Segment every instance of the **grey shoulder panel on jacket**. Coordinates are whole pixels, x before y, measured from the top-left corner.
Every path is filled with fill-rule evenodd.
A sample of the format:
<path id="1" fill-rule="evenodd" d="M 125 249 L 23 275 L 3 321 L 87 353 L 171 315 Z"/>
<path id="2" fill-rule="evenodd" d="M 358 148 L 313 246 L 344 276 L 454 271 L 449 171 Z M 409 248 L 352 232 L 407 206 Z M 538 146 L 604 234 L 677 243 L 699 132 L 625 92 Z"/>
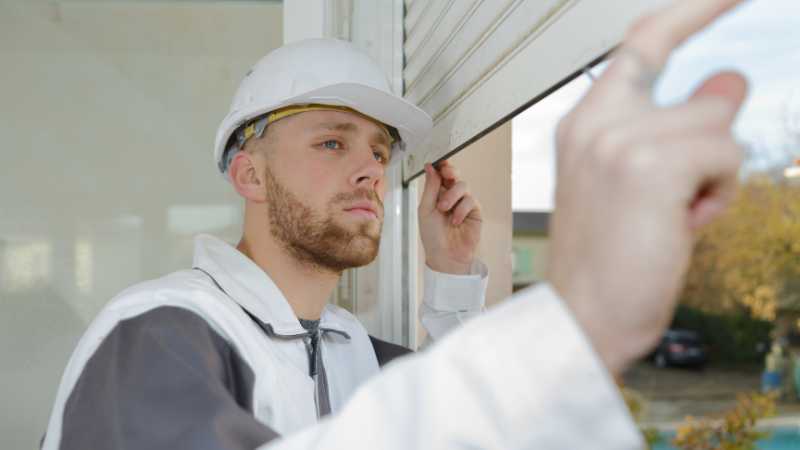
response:
<path id="1" fill-rule="evenodd" d="M 381 340 L 370 335 L 368 335 L 380 367 L 399 357 L 414 353 L 413 351 L 405 347 Z"/>
<path id="2" fill-rule="evenodd" d="M 222 337 L 217 334 L 203 318 L 185 308 L 163 306 L 119 322 L 106 337 L 86 364 L 66 403 L 63 415 L 60 449 L 105 449 L 128 448 L 167 449 L 253 449 L 277 437 L 277 433 L 255 419 L 252 413 L 254 374 L 249 366 Z"/>

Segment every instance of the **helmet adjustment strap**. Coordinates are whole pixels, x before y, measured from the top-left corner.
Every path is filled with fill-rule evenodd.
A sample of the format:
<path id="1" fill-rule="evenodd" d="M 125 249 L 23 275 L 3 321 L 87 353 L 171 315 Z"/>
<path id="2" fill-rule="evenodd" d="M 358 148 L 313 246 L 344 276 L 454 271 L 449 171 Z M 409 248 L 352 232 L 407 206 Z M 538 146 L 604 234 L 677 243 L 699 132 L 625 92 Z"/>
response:
<path id="1" fill-rule="evenodd" d="M 289 116 L 295 114 L 308 111 L 323 110 L 338 111 L 350 113 L 367 119 L 379 125 L 386 133 L 391 143 L 395 143 L 395 135 L 398 133 L 392 133 L 386 124 L 346 106 L 315 104 L 307 104 L 303 105 L 292 105 L 269 112 L 255 117 L 249 120 L 235 130 L 233 135 L 236 137 L 236 141 L 230 144 L 218 165 L 220 172 L 224 174 L 228 171 L 231 162 L 234 156 L 243 148 L 246 141 L 251 137 L 260 138 L 268 124 Z M 402 149 L 404 146 L 401 140 L 400 144 Z"/>

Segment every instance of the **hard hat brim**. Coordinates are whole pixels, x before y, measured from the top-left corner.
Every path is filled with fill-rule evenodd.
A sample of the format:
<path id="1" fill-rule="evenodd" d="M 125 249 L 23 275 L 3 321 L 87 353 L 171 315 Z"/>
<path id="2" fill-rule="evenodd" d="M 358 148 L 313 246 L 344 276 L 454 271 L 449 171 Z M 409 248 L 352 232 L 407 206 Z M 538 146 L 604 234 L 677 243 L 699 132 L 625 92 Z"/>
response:
<path id="1" fill-rule="evenodd" d="M 393 94 L 362 83 L 344 82 L 320 87 L 276 101 L 247 103 L 224 119 L 219 128 L 215 145 L 215 162 L 220 163 L 230 137 L 236 129 L 252 118 L 286 106 L 311 103 L 340 106 L 346 106 L 397 129 L 403 144 L 394 146 L 388 165 L 396 163 L 419 146 L 431 131 L 433 123 L 427 113 L 404 99 Z"/>

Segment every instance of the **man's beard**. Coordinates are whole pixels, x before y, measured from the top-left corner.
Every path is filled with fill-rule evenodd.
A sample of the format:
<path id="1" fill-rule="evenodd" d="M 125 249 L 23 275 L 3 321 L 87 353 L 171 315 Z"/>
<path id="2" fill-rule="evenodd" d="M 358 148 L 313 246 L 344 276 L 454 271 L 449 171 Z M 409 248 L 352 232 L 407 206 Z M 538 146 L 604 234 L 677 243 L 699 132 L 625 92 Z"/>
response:
<path id="1" fill-rule="evenodd" d="M 365 220 L 359 223 L 356 232 L 337 224 L 332 215 L 337 205 L 349 203 L 364 199 L 376 202 L 379 208 L 378 218 L 382 225 L 383 213 L 383 204 L 374 191 L 365 189 L 335 196 L 329 203 L 328 210 L 320 214 L 312 208 L 305 205 L 276 180 L 272 173 L 267 170 L 267 188 L 269 199 L 269 216 L 272 234 L 302 268 L 317 271 L 322 270 L 340 273 L 346 269 L 367 265 L 375 259 L 379 249 L 381 225 L 376 235 L 369 234 L 372 223 Z"/>

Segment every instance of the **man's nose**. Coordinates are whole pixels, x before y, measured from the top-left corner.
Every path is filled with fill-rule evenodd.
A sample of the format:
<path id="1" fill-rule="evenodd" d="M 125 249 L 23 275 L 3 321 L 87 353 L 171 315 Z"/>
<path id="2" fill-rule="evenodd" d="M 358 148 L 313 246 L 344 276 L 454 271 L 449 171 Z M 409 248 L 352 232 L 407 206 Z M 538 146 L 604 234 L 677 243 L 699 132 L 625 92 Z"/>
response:
<path id="1" fill-rule="evenodd" d="M 384 173 L 385 167 L 375 157 L 372 147 L 367 145 L 359 149 L 354 156 L 356 169 L 351 176 L 351 185 L 354 187 L 375 187 Z"/>

